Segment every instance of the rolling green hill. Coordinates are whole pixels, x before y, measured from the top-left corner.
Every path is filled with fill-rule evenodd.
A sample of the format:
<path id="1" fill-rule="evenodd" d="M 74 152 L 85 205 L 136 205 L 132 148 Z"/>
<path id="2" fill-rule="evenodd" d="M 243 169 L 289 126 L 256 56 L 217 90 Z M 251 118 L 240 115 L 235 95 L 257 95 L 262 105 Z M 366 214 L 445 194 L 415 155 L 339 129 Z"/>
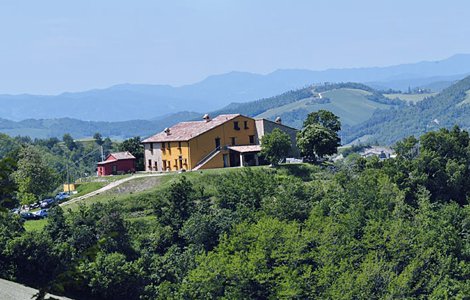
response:
<path id="1" fill-rule="evenodd" d="M 377 110 L 370 119 L 362 123 L 346 129 L 343 133 L 343 143 L 348 143 L 364 136 L 370 136 L 372 139 L 384 144 L 392 144 L 398 140 L 411 135 L 419 136 L 426 132 L 443 127 L 450 128 L 457 125 L 465 129 L 470 129 L 470 76 L 449 87 L 433 97 L 429 97 L 415 104 L 401 107 L 399 109 L 383 110 Z"/>
<path id="2" fill-rule="evenodd" d="M 341 88 L 319 93 L 320 96 L 303 99 L 299 101 L 265 111 L 265 112 L 256 116 L 261 118 L 274 119 L 278 116 L 281 116 L 286 124 L 298 128 L 302 126 L 302 123 L 308 113 L 322 109 L 331 111 L 340 117 L 343 125 L 353 126 L 365 121 L 370 118 L 376 109 L 387 109 L 394 105 L 389 104 L 385 104 L 370 100 L 371 92 L 359 89 Z"/>
<path id="3" fill-rule="evenodd" d="M 288 92 L 278 96 L 247 103 L 235 103 L 213 113 L 215 115 L 222 113 L 241 113 L 250 116 L 260 118 L 265 118 L 273 120 L 279 116 L 283 119 L 284 124 L 297 128 L 302 126 L 303 121 L 310 112 L 317 111 L 321 109 L 329 110 L 339 116 L 344 126 L 347 127 L 354 126 L 368 120 L 374 113 L 377 109 L 386 110 L 393 107 L 402 106 L 406 104 L 403 100 L 397 99 L 390 99 L 384 96 L 377 91 L 365 85 L 358 83 L 339 83 L 316 86 L 311 86 L 298 90 Z"/>

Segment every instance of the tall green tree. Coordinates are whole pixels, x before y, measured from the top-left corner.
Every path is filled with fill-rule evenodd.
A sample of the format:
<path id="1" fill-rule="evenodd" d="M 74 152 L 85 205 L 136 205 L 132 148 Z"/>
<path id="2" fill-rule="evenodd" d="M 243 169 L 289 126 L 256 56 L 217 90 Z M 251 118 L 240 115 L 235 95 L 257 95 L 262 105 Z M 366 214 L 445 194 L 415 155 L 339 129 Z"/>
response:
<path id="1" fill-rule="evenodd" d="M 0 159 L 0 209 L 5 208 L 11 208 L 17 205 L 15 196 L 14 198 L 14 193 L 16 189 L 16 186 L 12 176 L 13 170 L 14 172 L 15 165 L 14 161 L 10 158 Z"/>
<path id="2" fill-rule="evenodd" d="M 297 135 L 297 145 L 304 157 L 310 161 L 315 161 L 319 158 L 336 153 L 337 149 L 340 145 L 340 140 L 338 132 L 341 128 L 341 122 L 339 121 L 339 117 L 328 111 L 324 110 L 318 110 L 320 111 L 310 113 L 304 123 L 304 127 Z"/>
<path id="3" fill-rule="evenodd" d="M 265 157 L 267 161 L 274 165 L 276 165 L 283 159 L 288 155 L 291 150 L 291 141 L 289 135 L 288 135 L 276 127 L 272 132 L 267 134 L 262 138 L 261 143 L 261 156 Z"/>
<path id="4" fill-rule="evenodd" d="M 137 171 L 141 171 L 145 170 L 144 165 L 144 148 L 141 142 L 141 138 L 138 136 L 136 137 L 130 138 L 122 142 L 119 146 L 119 150 L 122 151 L 127 151 L 129 152 L 136 157 L 136 165 Z"/>
<path id="5" fill-rule="evenodd" d="M 337 132 L 341 130 L 341 123 L 338 116 L 337 116 L 331 112 L 326 110 L 318 110 L 320 111 L 313 112 L 308 115 L 306 120 L 304 122 L 303 127 L 308 127 L 306 126 L 310 125 L 318 124 L 326 128 L 335 132 Z"/>
<path id="6" fill-rule="evenodd" d="M 55 173 L 47 164 L 43 158 L 41 152 L 32 146 L 27 146 L 20 150 L 18 163 L 17 166 L 17 170 L 13 173 L 13 177 L 18 187 L 18 197 L 23 204 L 29 204 L 34 202 L 45 196 L 53 190 L 57 183 L 57 177 Z"/>
<path id="7" fill-rule="evenodd" d="M 312 124 L 302 129 L 297 135 L 297 145 L 300 150 L 302 154 L 307 160 L 311 161 L 315 161 L 319 158 L 336 153 L 337 149 L 340 145 L 340 139 L 337 133 L 319 124 Z"/>
<path id="8" fill-rule="evenodd" d="M 63 141 L 66 147 L 71 151 L 72 151 L 77 148 L 77 144 L 75 142 L 73 138 L 70 134 L 64 134 L 63 139 Z"/>
<path id="9" fill-rule="evenodd" d="M 101 134 L 97 132 L 97 134 L 96 132 L 93 136 L 94 141 L 95 139 L 96 144 L 100 146 L 103 145 L 104 141 Z"/>

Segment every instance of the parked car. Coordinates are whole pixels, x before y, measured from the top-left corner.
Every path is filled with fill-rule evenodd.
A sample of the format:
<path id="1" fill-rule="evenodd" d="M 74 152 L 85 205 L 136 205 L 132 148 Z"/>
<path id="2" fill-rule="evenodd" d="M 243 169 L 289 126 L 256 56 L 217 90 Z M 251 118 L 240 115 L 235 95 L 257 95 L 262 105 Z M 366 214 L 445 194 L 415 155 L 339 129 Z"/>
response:
<path id="1" fill-rule="evenodd" d="M 55 199 L 59 201 L 62 201 L 69 198 L 70 196 L 68 192 L 60 192 L 60 193 L 56 195 Z"/>
<path id="2" fill-rule="evenodd" d="M 29 208 L 32 209 L 39 208 L 40 207 L 40 203 L 38 202 L 30 205 L 29 204 Z"/>
<path id="3" fill-rule="evenodd" d="M 40 207 L 43 208 L 47 208 L 54 204 L 56 201 L 56 200 L 51 198 L 49 199 L 45 199 L 40 202 Z"/>
<path id="4" fill-rule="evenodd" d="M 24 212 L 20 213 L 20 218 L 26 220 L 37 220 L 41 219 L 41 217 L 29 212 Z"/>
<path id="5" fill-rule="evenodd" d="M 9 211 L 14 214 L 19 214 L 20 212 L 20 208 L 14 208 Z"/>
<path id="6" fill-rule="evenodd" d="M 40 210 L 32 213 L 35 215 L 40 217 L 41 218 L 46 218 L 48 215 L 48 209 L 42 209 Z"/>

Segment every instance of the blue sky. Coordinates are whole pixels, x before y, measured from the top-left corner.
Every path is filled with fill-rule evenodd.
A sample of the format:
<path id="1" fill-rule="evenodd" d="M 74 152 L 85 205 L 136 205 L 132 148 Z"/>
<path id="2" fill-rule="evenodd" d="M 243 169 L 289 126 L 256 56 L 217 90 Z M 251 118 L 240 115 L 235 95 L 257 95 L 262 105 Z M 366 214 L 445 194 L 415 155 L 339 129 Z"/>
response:
<path id="1" fill-rule="evenodd" d="M 121 83 L 146 83 L 180 85 L 196 82 L 208 76 L 235 70 L 266 74 L 277 69 L 298 68 L 317 70 L 331 68 L 381 66 L 426 60 L 439 60 L 457 53 L 470 53 L 470 1 L 398 0 L 296 0 L 177 0 L 169 1 L 147 0 L 77 0 L 73 1 L 55 0 L 0 0 L 0 93 L 35 93 L 50 94 L 99 88 Z"/>

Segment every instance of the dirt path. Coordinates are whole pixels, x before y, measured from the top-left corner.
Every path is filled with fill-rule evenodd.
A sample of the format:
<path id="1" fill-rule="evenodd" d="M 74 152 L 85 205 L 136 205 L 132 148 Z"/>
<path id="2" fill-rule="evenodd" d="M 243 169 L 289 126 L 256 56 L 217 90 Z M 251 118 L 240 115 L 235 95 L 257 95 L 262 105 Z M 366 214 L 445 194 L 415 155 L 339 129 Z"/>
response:
<path id="1" fill-rule="evenodd" d="M 164 176 L 168 174 L 166 174 L 160 173 L 162 174 L 142 174 L 134 175 L 130 177 L 128 177 L 112 182 L 109 184 L 97 190 L 70 200 L 66 202 L 60 204 L 60 206 L 66 206 L 73 203 L 89 198 L 102 193 L 110 190 L 128 181 L 140 178 L 153 177 Z"/>

